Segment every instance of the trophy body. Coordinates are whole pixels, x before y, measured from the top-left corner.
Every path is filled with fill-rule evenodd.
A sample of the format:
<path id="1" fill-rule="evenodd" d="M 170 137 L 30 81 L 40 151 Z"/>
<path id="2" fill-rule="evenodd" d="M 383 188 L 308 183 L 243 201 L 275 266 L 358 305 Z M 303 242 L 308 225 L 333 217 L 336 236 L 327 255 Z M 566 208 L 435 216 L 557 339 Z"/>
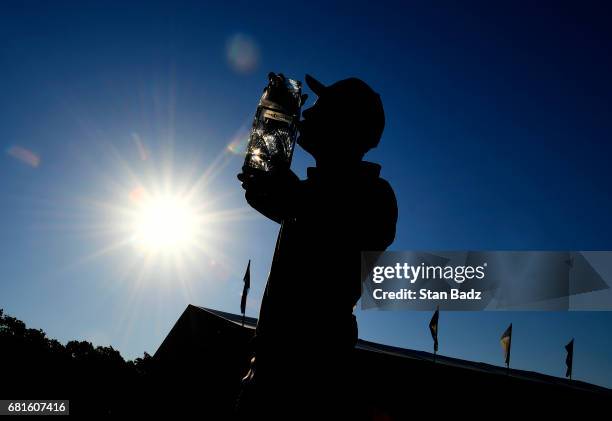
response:
<path id="1" fill-rule="evenodd" d="M 267 172 L 290 167 L 292 157 L 298 130 L 296 122 L 300 119 L 301 100 L 301 82 L 291 79 L 287 79 L 283 76 L 270 73 L 268 77 L 269 81 L 260 99 L 254 119 L 247 148 L 244 166 L 245 170 L 252 169 Z"/>

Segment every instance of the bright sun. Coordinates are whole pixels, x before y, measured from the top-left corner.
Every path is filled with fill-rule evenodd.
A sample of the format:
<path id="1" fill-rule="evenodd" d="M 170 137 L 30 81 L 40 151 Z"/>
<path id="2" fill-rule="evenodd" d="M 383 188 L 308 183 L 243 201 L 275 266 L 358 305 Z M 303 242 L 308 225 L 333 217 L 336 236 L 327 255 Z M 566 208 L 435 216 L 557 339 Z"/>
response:
<path id="1" fill-rule="evenodd" d="M 137 201 L 137 208 L 134 213 L 133 230 L 135 243 L 146 252 L 181 252 L 194 245 L 200 230 L 200 219 L 195 209 L 184 199 L 179 196 L 169 196 L 139 197 Z"/>

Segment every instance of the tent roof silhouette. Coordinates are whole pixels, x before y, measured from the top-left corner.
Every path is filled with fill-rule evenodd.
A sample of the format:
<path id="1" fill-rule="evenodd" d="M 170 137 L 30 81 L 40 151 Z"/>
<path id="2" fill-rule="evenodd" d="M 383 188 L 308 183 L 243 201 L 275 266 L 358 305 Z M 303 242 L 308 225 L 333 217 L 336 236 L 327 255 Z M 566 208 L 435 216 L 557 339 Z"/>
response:
<path id="1" fill-rule="evenodd" d="M 538 405 L 549 400 L 551 405 L 568 396 L 575 402 L 585 399 L 609 401 L 612 397 L 612 390 L 583 382 L 513 368 L 508 372 L 505 367 L 438 355 L 434 364 L 432 353 L 381 344 L 359 339 L 356 348 L 359 374 L 365 384 L 387 384 L 378 395 L 370 390 L 368 398 L 383 406 L 393 406 L 393 394 L 389 390 L 393 385 L 402 384 L 401 392 L 405 394 L 407 389 L 413 388 L 421 401 L 426 402 L 430 399 L 429 393 L 444 384 L 444 390 L 452 390 L 457 400 L 469 399 L 468 392 L 486 396 L 510 392 L 514 399 L 537 399 Z M 196 377 L 200 374 L 209 381 L 221 401 L 223 393 L 235 395 L 239 377 L 246 372 L 250 353 L 249 346 L 257 322 L 256 318 L 246 317 L 242 327 L 242 316 L 217 310 L 192 305 L 188 305 L 154 355 L 154 361 L 168 373 L 178 376 L 186 371 Z M 564 371 L 563 360 L 559 364 L 560 374 Z"/>

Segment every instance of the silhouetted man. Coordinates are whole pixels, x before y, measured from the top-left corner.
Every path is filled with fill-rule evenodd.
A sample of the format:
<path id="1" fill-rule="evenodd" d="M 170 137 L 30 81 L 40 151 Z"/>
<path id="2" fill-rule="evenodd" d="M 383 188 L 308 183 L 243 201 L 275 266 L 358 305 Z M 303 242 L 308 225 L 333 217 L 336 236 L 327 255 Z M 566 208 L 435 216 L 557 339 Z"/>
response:
<path id="1" fill-rule="evenodd" d="M 301 180 L 290 170 L 273 173 L 257 173 L 246 169 L 238 177 L 246 191 L 246 199 L 251 206 L 267 217 L 281 224 L 271 268 L 261 307 L 254 343 L 255 355 L 249 374 L 245 378 L 241 409 L 252 415 L 329 415 L 333 413 L 348 414 L 358 401 L 350 403 L 341 398 L 350 390 L 351 361 L 357 337 L 357 326 L 353 311 L 361 293 L 360 251 L 384 250 L 394 241 L 397 216 L 397 207 L 394 193 L 388 182 L 379 177 L 380 166 L 363 160 L 364 154 L 378 145 L 385 123 L 384 111 L 380 97 L 364 82 L 356 78 L 345 79 L 327 86 L 306 74 L 306 83 L 318 97 L 315 104 L 303 112 L 297 143 L 315 158 L 316 167 L 307 169 L 307 180 Z M 293 414 L 284 413 L 288 408 Z"/>

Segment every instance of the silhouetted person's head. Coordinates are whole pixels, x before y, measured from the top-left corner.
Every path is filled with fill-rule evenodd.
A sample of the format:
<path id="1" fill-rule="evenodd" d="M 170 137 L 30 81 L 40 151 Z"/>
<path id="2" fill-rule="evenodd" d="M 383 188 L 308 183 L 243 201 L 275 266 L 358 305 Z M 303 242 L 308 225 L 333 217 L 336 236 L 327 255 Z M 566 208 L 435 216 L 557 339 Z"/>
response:
<path id="1" fill-rule="evenodd" d="M 385 125 L 384 109 L 379 95 L 360 79 L 354 78 L 345 79 L 328 86 L 324 85 L 309 75 L 306 75 L 306 81 L 309 87 L 318 97 L 314 105 L 302 112 L 303 119 L 300 123 L 300 135 L 297 143 L 308 152 L 313 155 L 318 165 L 333 165 L 342 166 L 360 161 L 365 153 L 378 145 Z"/>

